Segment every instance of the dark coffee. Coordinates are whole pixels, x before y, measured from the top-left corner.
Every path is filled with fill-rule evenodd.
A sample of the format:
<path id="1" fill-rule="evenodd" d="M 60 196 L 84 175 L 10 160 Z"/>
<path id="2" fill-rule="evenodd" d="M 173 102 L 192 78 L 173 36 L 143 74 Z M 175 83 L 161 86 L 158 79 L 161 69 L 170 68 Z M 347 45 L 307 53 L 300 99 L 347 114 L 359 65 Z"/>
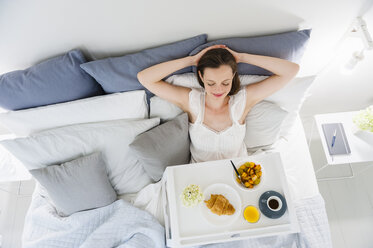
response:
<path id="1" fill-rule="evenodd" d="M 275 199 L 271 199 L 268 203 L 269 207 L 272 209 L 277 209 L 279 206 L 279 202 Z"/>

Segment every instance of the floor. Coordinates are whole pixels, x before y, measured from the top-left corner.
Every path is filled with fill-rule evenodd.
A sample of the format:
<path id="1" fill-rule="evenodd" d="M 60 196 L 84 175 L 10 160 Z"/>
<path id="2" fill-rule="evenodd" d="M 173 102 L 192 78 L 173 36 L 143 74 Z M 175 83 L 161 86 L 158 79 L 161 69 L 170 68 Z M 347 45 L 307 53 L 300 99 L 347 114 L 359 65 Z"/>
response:
<path id="1" fill-rule="evenodd" d="M 354 178 L 337 180 L 318 181 L 319 190 L 325 201 L 328 218 L 332 237 L 333 247 L 338 248 L 369 248 L 373 247 L 373 170 L 373 164 L 357 164 L 352 166 L 354 173 Z M 302 121 L 309 141 L 309 147 L 315 170 L 326 164 L 326 159 L 323 155 L 322 145 L 317 130 L 312 130 L 312 117 L 302 117 Z M 336 165 L 327 168 L 316 175 L 319 179 L 327 177 L 350 176 L 351 172 L 349 165 Z"/>
<path id="2" fill-rule="evenodd" d="M 366 164 L 360 164 L 352 167 L 356 176 L 352 179 L 348 179 L 328 181 L 318 181 L 319 189 L 325 201 L 328 218 L 332 237 L 333 247 L 338 248 L 373 248 L 373 179 L 373 169 Z M 311 156 L 316 170 L 326 163 L 321 144 L 317 130 L 312 130 L 312 116 L 301 116 L 302 121 L 309 143 Z M 4 248 L 9 247 L 19 247 L 20 242 L 19 238 L 21 234 L 23 226 L 23 218 L 30 202 L 31 197 L 24 197 L 18 200 L 16 218 L 12 218 L 14 223 L 9 223 L 9 219 L 0 221 L 0 231 L 4 232 L 9 225 L 14 225 L 17 231 L 13 234 L 14 238 L 12 243 L 17 245 L 7 246 L 4 242 L 2 247 L 0 237 L 0 247 Z M 351 173 L 348 166 L 343 165 L 337 167 L 329 167 L 317 175 L 320 178 L 329 176 L 348 175 Z M 8 199 L 13 205 L 15 200 Z M 0 198 L 0 203 L 5 199 Z M 0 190 L 0 194 L 5 193 Z M 26 195 L 30 195 L 29 191 Z"/>

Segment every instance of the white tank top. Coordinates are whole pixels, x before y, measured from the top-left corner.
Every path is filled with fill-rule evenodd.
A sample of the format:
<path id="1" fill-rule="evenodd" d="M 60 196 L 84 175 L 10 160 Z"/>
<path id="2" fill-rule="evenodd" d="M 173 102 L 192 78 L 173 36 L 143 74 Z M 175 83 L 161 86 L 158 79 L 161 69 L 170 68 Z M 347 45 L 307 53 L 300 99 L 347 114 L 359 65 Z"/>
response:
<path id="1" fill-rule="evenodd" d="M 244 156 L 248 156 L 244 140 L 246 129 L 246 122 L 243 124 L 239 124 L 239 120 L 243 114 L 246 102 L 246 92 L 244 87 L 237 94 L 230 96 L 229 103 L 229 107 L 230 117 L 233 125 L 221 131 L 216 131 L 203 124 L 205 105 L 205 93 L 204 89 L 197 89 L 193 88 L 189 94 L 189 103 L 190 111 L 197 117 L 194 123 L 189 123 L 189 133 L 191 141 L 190 147 L 191 155 L 191 163 L 202 162 L 214 160 L 218 160 Z"/>

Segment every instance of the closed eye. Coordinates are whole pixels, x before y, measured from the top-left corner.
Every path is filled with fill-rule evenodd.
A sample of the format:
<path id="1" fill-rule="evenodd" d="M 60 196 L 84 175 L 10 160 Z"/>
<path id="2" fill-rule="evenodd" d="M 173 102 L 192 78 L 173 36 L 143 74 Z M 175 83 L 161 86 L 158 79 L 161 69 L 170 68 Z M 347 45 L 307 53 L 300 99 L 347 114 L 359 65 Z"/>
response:
<path id="1" fill-rule="evenodd" d="M 223 86 L 229 86 L 229 83 L 222 83 Z M 214 86 L 216 83 L 209 84 L 208 82 L 208 86 Z"/>

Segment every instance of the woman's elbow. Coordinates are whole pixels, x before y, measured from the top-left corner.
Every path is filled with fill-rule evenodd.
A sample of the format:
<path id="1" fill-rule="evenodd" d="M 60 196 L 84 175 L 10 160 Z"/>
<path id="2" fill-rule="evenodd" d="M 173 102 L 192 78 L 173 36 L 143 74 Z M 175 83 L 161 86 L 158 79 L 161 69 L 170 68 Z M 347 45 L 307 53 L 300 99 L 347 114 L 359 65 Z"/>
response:
<path id="1" fill-rule="evenodd" d="M 143 79 L 142 76 L 143 78 L 141 71 L 137 73 L 137 78 L 139 82 L 143 85 L 144 85 Z"/>
<path id="2" fill-rule="evenodd" d="M 295 77 L 299 71 L 300 70 L 300 66 L 296 63 L 291 62 L 291 64 L 288 68 L 287 72 L 283 76 L 289 79 L 291 79 Z"/>
<path id="3" fill-rule="evenodd" d="M 299 64 L 295 63 L 293 63 L 293 67 L 292 74 L 294 78 L 298 73 L 300 69 L 300 68 Z"/>
<path id="4" fill-rule="evenodd" d="M 286 73 L 285 71 L 282 75 L 278 75 L 280 76 L 288 82 L 290 81 L 296 76 L 300 69 L 300 66 L 296 63 L 291 62 L 291 63 L 288 67 L 286 71 Z"/>

